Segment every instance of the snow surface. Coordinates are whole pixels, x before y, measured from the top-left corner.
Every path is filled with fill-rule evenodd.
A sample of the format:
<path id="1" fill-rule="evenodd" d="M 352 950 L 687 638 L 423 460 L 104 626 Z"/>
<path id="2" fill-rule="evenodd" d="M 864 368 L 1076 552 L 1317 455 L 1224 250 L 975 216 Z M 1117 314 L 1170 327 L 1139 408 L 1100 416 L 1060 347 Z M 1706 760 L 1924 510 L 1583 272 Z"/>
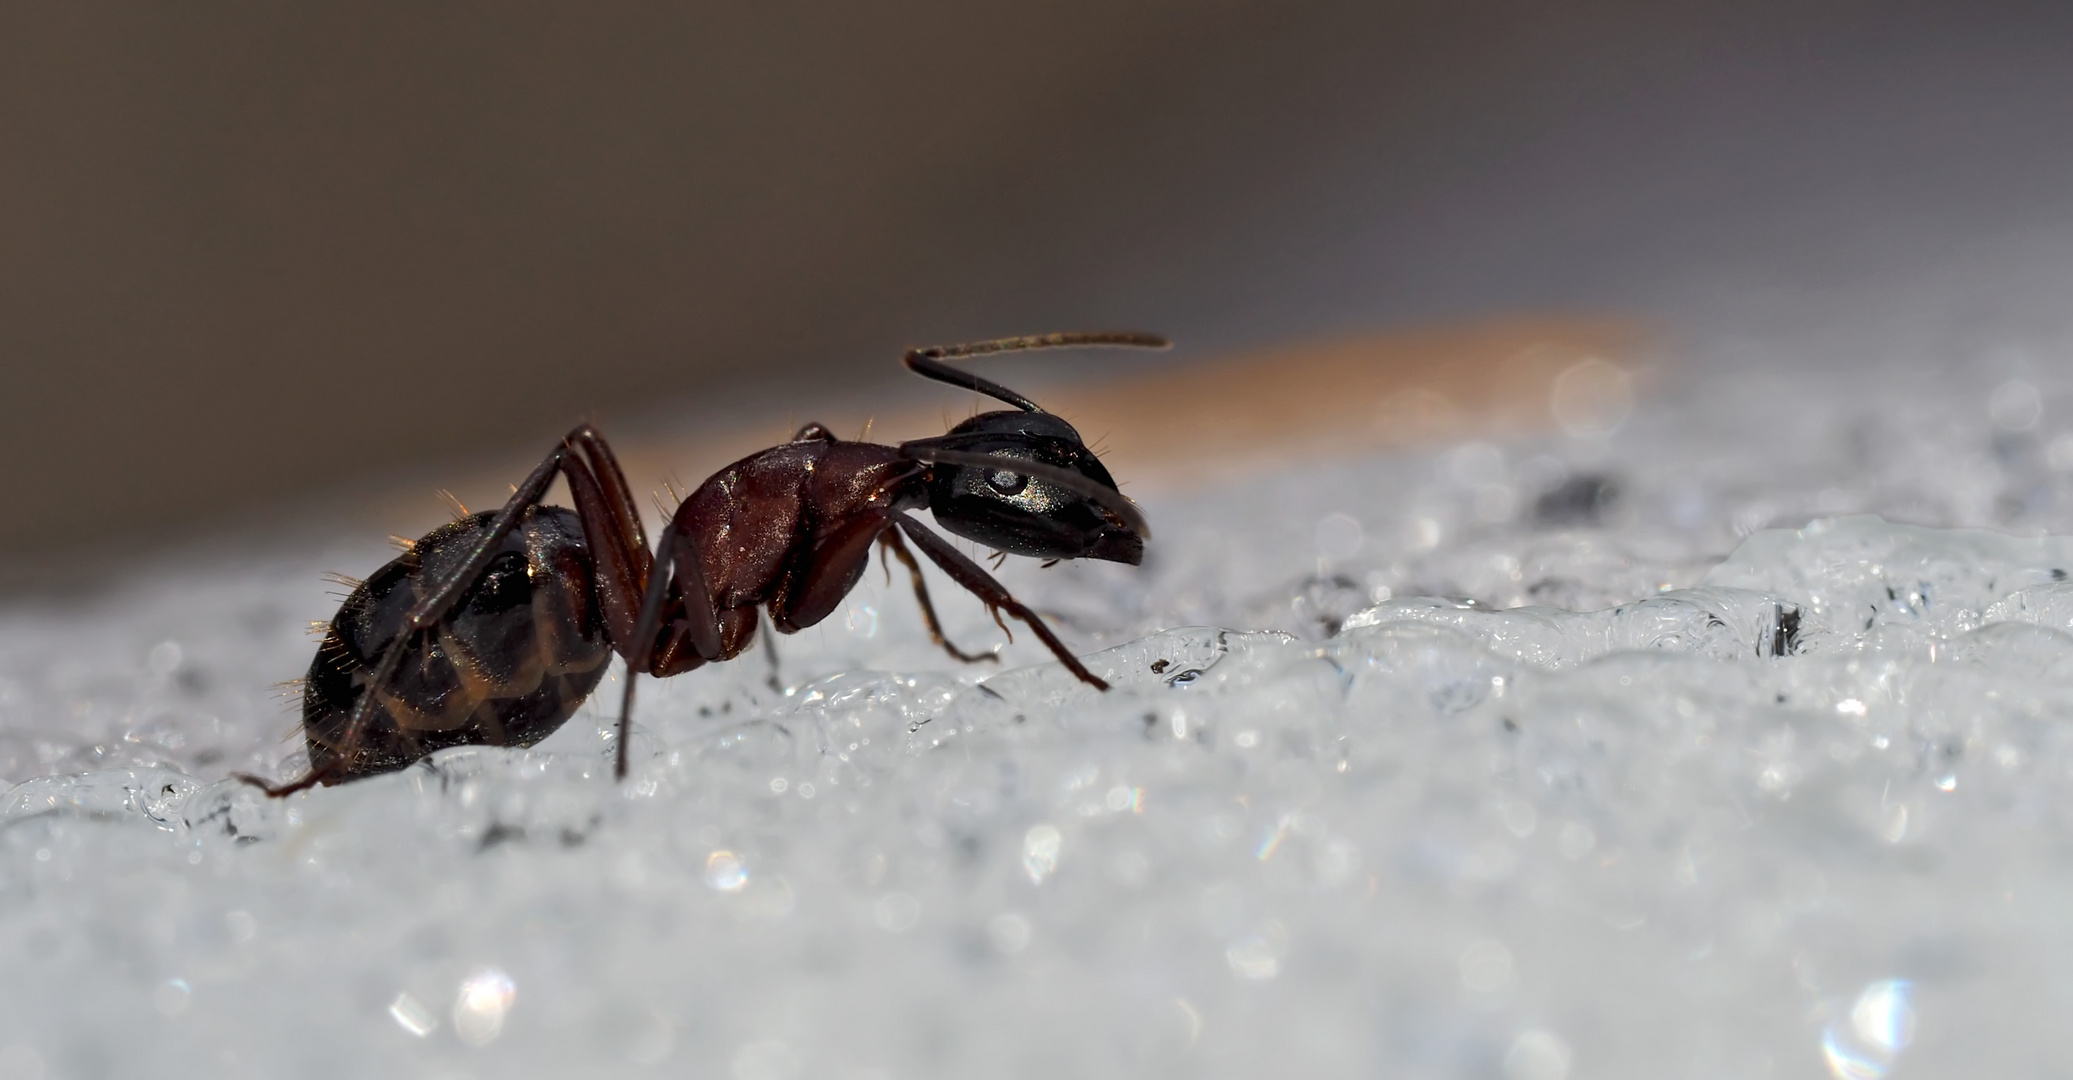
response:
<path id="1" fill-rule="evenodd" d="M 778 693 L 767 653 L 644 688 L 632 782 L 609 781 L 610 719 L 595 703 L 534 752 L 458 750 L 403 773 L 271 803 L 223 776 L 298 769 L 292 706 L 267 688 L 302 671 L 314 646 L 298 630 L 334 608 L 317 569 L 369 569 L 388 556 L 372 543 L 163 564 L 90 601 L 0 611 L 0 870 L 0 1078 L 698 1075 L 753 1080 L 961 1076 L 1834 1077 L 2055 1074 L 2073 1054 L 2055 1022 L 2073 1007 L 2073 833 L 2062 796 L 2073 784 L 2073 540 L 2073 468 L 2073 400 L 2037 348 L 1880 372 L 1764 369 L 1671 385 L 1627 420 L 1551 437 L 1339 462 L 1148 503 L 1158 531 L 1146 567 L 1010 565 L 1003 574 L 1119 685 L 1105 696 L 1080 687 L 1018 635 L 1002 669 L 954 666 L 928 645 L 904 586 L 869 575 L 844 613 L 777 646 Z M 990 620 L 937 584 L 955 639 L 999 641 Z"/>

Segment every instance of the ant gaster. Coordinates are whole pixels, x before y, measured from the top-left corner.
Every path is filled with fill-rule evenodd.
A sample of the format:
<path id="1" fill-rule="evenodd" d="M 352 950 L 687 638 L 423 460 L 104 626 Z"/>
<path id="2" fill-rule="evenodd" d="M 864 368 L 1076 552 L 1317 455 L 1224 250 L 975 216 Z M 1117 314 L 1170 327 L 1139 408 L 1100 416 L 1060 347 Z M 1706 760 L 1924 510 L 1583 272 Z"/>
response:
<path id="1" fill-rule="evenodd" d="M 975 415 L 944 434 L 893 446 L 837 439 L 824 425 L 808 424 L 789 441 L 721 468 L 679 504 L 651 553 L 631 491 L 606 440 L 587 423 L 572 430 L 496 512 L 471 514 L 428 533 L 354 589 L 333 619 L 303 686 L 303 725 L 311 768 L 302 778 L 277 786 L 246 776 L 274 796 L 397 770 L 441 748 L 460 745 L 532 746 L 561 726 L 598 685 L 614 652 L 627 662 L 614 776 L 625 777 L 636 674 L 668 677 L 738 656 L 752 643 L 761 607 L 781 633 L 815 625 L 832 613 L 860 579 L 875 543 L 906 566 L 932 639 L 961 661 L 998 658 L 964 653 L 945 640 L 908 542 L 995 613 L 1022 620 L 1078 680 L 1106 690 L 1041 620 L 971 559 L 908 515 L 926 507 L 943 529 L 999 551 L 1050 560 L 1089 558 L 1138 565 L 1150 529 L 1078 432 L 1022 395 L 943 361 L 1006 352 L 1088 346 L 1166 348 L 1160 336 L 1126 332 L 1049 334 L 909 351 L 904 364 L 924 377 L 988 395 L 1015 408 Z M 575 510 L 540 502 L 557 476 L 566 481 Z"/>

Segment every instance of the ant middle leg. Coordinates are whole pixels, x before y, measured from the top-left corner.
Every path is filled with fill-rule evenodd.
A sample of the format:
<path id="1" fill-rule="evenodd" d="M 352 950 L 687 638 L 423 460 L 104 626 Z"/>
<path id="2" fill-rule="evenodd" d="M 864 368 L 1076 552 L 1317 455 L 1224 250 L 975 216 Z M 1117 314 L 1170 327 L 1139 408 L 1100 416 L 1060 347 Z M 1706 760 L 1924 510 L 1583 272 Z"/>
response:
<path id="1" fill-rule="evenodd" d="M 696 665 L 677 655 L 686 644 L 699 662 L 728 659 L 746 645 L 756 626 L 752 617 L 742 634 L 739 619 L 731 616 L 724 626 L 701 569 L 702 554 L 678 521 L 666 524 L 656 547 L 625 657 L 626 668 L 615 762 L 615 779 L 624 780 L 629 768 L 629 743 L 636 682 L 642 673 L 657 673 L 658 659 L 673 659 L 677 671 Z M 667 648 L 658 651 L 662 616 L 666 603 L 675 614 Z"/>
<path id="2" fill-rule="evenodd" d="M 896 529 L 886 529 L 879 537 L 882 558 L 888 552 L 899 560 L 909 571 L 913 589 L 931 639 L 954 658 L 965 663 L 982 662 L 1000 663 L 998 652 L 968 654 L 947 640 L 931 600 L 921 568 Z"/>
<path id="3" fill-rule="evenodd" d="M 765 684 L 771 691 L 780 695 L 784 694 L 784 686 L 781 674 L 780 658 L 777 651 L 775 630 L 773 626 L 764 632 L 761 638 L 767 665 Z M 759 627 L 761 624 L 761 617 L 759 613 Z"/>

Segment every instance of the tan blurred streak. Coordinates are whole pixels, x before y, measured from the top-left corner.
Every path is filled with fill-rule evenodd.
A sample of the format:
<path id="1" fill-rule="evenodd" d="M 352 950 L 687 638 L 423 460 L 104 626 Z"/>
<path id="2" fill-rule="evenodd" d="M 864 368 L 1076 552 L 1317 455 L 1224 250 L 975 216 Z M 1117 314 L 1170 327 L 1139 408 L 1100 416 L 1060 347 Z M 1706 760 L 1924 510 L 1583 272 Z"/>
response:
<path id="1" fill-rule="evenodd" d="M 1272 348 L 1178 369 L 1121 378 L 1049 395 L 1044 405 L 1072 421 L 1119 477 L 1143 491 L 1180 489 L 1313 459 L 1481 435 L 1498 436 L 1536 431 L 1553 425 L 1548 402 L 1557 377 L 1592 356 L 1625 367 L 1634 365 L 1647 338 L 1637 324 L 1620 320 L 1548 318 L 1398 332 Z"/>
<path id="2" fill-rule="evenodd" d="M 1279 346 L 1201 362 L 1166 364 L 1148 372 L 1093 378 L 1031 393 L 1047 408 L 1073 423 L 1132 494 L 1177 492 L 1312 460 L 1474 437 L 1505 437 L 1554 428 L 1550 399 L 1559 376 L 1592 359 L 1638 370 L 1650 338 L 1639 323 L 1616 318 L 1541 317 L 1399 331 Z M 669 502 L 666 485 L 681 496 L 722 466 L 789 437 L 803 421 L 820 420 L 841 435 L 889 442 L 942 433 L 946 422 L 993 403 L 961 393 L 944 403 L 874 412 L 869 401 L 818 408 L 813 415 L 777 413 L 717 430 L 614 441 L 633 487 Z M 508 476 L 476 478 L 453 489 L 471 509 L 494 508 L 526 466 L 515 462 Z M 420 518 L 434 502 L 429 492 L 407 492 L 373 510 L 382 522 Z M 661 515 L 650 501 L 651 521 Z"/>

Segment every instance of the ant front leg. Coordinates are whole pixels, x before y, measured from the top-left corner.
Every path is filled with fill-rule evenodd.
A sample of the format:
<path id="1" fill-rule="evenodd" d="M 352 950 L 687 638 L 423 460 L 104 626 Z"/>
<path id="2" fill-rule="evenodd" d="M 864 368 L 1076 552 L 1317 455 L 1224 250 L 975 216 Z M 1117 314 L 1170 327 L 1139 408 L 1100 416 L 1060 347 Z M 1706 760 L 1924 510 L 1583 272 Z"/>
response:
<path id="1" fill-rule="evenodd" d="M 998 652 L 968 654 L 947 640 L 932 604 L 920 566 L 901 538 L 897 529 L 888 529 L 880 534 L 881 556 L 889 552 L 901 562 L 909 571 L 914 592 L 932 641 L 956 659 L 968 663 L 985 661 L 999 663 L 1000 659 Z"/>
<path id="2" fill-rule="evenodd" d="M 1082 681 L 1104 692 L 1110 688 L 1108 683 L 1091 673 L 1055 635 L 1038 615 L 1017 600 L 981 567 L 958 551 L 947 542 L 904 514 L 895 514 L 894 519 L 899 529 L 920 548 L 923 553 L 960 585 L 977 597 L 990 608 L 1003 610 L 1028 625 L 1049 648 L 1063 665 Z"/>

